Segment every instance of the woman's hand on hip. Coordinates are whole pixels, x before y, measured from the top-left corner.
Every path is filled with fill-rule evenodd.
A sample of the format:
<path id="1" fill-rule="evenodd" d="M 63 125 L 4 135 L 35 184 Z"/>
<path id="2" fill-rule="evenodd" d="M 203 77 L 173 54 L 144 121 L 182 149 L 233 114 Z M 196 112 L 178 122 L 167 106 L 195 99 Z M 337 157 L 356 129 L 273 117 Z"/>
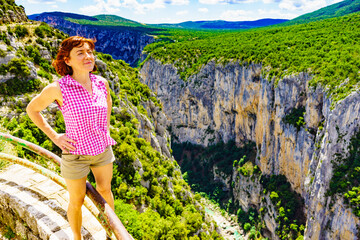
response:
<path id="1" fill-rule="evenodd" d="M 65 134 L 57 134 L 52 140 L 63 152 L 64 153 L 68 153 L 69 149 L 71 151 L 75 151 L 76 149 L 71 143 L 77 144 L 76 143 L 76 141 L 67 137 Z"/>

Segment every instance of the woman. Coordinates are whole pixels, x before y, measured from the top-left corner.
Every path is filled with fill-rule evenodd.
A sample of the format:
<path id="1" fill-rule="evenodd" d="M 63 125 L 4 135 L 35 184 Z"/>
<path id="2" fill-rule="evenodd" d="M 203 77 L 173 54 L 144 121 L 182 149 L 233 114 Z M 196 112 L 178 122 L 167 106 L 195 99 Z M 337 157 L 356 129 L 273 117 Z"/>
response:
<path id="1" fill-rule="evenodd" d="M 77 36 L 73 36 L 66 39 L 61 43 L 57 57 L 53 64 L 57 72 L 63 77 L 45 87 L 29 104 L 26 109 L 29 116 L 32 120 L 62 151 L 61 174 L 65 179 L 70 198 L 67 215 L 75 240 L 82 239 L 81 234 L 82 216 L 81 207 L 85 198 L 87 176 L 91 169 L 96 181 L 96 189 L 114 210 L 114 202 L 111 190 L 111 183 L 114 157 L 111 146 L 117 144 L 109 135 L 110 117 L 112 104 L 108 82 L 103 78 L 90 73 L 96 70 L 94 52 L 95 45 L 93 40 Z M 54 101 L 56 101 L 64 117 L 66 128 L 66 134 L 60 134 L 54 131 L 40 113 Z"/>

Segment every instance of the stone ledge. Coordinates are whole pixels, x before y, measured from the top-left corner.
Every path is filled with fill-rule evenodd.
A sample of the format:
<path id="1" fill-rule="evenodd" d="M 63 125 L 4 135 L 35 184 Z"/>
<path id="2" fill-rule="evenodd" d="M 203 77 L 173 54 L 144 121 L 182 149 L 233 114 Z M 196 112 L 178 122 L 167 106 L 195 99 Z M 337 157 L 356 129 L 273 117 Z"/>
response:
<path id="1" fill-rule="evenodd" d="M 54 182 L 31 170 L 18 165 L 12 165 L 7 169 L 0 173 L 0 224 L 10 227 L 20 238 L 31 239 L 38 239 L 67 240 L 72 238 L 72 233 L 66 215 L 66 210 L 68 206 L 68 196 L 67 192 Z M 105 231 L 100 224 L 84 206 L 83 209 L 83 224 L 82 231 L 84 239 L 99 240 L 105 240 Z"/>

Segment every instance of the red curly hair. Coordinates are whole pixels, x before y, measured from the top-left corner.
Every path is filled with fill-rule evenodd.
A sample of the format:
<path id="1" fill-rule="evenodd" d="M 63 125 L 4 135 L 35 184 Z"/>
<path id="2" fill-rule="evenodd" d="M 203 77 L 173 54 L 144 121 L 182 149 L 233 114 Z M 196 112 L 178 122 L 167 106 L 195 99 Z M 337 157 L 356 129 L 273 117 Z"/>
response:
<path id="1" fill-rule="evenodd" d="M 66 38 L 61 44 L 56 58 L 53 62 L 52 65 L 56 70 L 57 73 L 62 76 L 68 75 L 72 75 L 73 73 L 73 69 L 65 63 L 65 58 L 69 58 L 71 50 L 76 47 L 81 47 L 86 43 L 88 43 L 91 49 L 94 50 L 95 48 L 95 40 L 90 39 L 79 36 L 71 36 L 73 37 Z M 97 71 L 97 67 L 98 66 L 94 65 L 94 69 L 91 71 Z"/>

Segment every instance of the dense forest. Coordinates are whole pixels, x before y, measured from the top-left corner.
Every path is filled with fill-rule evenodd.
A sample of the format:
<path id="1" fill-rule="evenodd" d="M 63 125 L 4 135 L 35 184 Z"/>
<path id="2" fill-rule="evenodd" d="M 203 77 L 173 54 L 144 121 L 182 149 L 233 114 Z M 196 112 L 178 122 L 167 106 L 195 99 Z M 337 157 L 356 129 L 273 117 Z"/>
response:
<path id="1" fill-rule="evenodd" d="M 215 61 L 220 64 L 224 64 L 230 61 L 237 61 L 241 64 L 261 63 L 264 69 L 262 75 L 270 81 L 278 81 L 286 76 L 302 72 L 308 73 L 315 76 L 309 84 L 314 87 L 318 85 L 325 86 L 335 102 L 342 99 L 358 87 L 360 60 L 360 46 L 356 44 L 359 40 L 360 14 L 354 13 L 343 17 L 330 19 L 298 25 L 283 27 L 275 27 L 237 32 L 200 34 L 196 37 L 196 32 L 190 33 L 185 37 L 179 32 L 174 31 L 170 34 L 163 37 L 168 41 L 161 41 L 149 45 L 144 49 L 148 56 L 160 60 L 163 64 L 170 63 L 175 65 L 181 78 L 185 80 L 190 76 L 199 71 L 203 65 L 210 61 Z"/>

